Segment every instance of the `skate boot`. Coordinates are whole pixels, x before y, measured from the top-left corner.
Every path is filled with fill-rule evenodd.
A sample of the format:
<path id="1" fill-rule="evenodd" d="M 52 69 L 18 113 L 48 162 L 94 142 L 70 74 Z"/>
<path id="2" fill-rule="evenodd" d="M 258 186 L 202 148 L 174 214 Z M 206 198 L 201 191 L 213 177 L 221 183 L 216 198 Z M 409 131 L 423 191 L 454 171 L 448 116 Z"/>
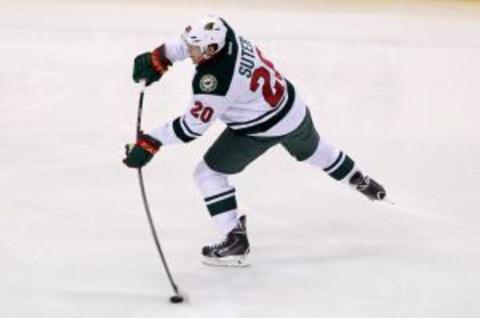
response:
<path id="1" fill-rule="evenodd" d="M 378 183 L 374 180 L 367 176 L 364 176 L 360 171 L 356 171 L 352 176 L 349 181 L 350 185 L 351 185 L 356 189 L 363 194 L 368 198 L 373 201 L 380 201 L 384 200 L 386 196 L 386 192 L 383 186 Z"/>
<path id="2" fill-rule="evenodd" d="M 218 244 L 203 247 L 202 254 L 204 257 L 203 263 L 208 265 L 219 266 L 241 267 L 249 265 L 246 258 L 249 252 L 249 244 L 246 231 L 246 216 L 244 215 L 238 219 L 238 224 L 233 230 L 229 232 L 224 240 Z"/>

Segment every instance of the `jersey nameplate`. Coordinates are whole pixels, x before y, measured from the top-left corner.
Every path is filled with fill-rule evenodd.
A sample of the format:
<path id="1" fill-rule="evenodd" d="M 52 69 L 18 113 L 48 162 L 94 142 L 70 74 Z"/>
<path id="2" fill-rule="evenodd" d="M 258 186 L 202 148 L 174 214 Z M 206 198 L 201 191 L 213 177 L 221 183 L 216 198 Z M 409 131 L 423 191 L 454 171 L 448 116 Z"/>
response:
<path id="1" fill-rule="evenodd" d="M 255 58 L 253 45 L 247 40 L 241 37 L 239 37 L 240 42 L 241 46 L 241 54 L 240 61 L 239 74 L 248 78 L 252 76 L 253 69 L 255 65 Z"/>

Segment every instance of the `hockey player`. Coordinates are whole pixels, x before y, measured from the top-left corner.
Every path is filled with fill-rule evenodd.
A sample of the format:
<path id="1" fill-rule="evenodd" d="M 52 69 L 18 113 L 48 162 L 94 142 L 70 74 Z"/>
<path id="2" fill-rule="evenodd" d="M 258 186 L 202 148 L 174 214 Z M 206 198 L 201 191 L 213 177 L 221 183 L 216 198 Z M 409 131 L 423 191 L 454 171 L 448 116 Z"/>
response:
<path id="1" fill-rule="evenodd" d="M 186 112 L 172 121 L 141 135 L 134 146 L 127 147 L 127 153 L 124 162 L 128 167 L 136 168 L 143 167 L 161 147 L 176 143 L 187 143 L 201 136 L 217 118 L 228 126 L 210 148 L 196 168 L 194 175 L 195 182 L 204 198 L 207 208 L 225 239 L 218 244 L 203 247 L 204 262 L 211 265 L 244 266 L 248 264 L 246 257 L 249 252 L 249 243 L 246 230 L 246 217 L 238 211 L 234 188 L 229 182 L 229 176 L 241 172 L 253 161 L 275 145 L 281 145 L 297 160 L 321 169 L 334 179 L 348 184 L 372 200 L 384 200 L 386 193 L 382 186 L 364 174 L 349 156 L 321 138 L 315 128 L 307 106 L 298 95 L 293 84 L 280 73 L 258 47 L 244 37 L 238 35 L 223 19 L 210 15 L 188 26 L 179 39 L 166 42 L 154 50 L 137 56 L 134 62 L 133 78 L 135 82 L 145 80 L 147 86 L 160 79 L 173 63 L 190 57 L 197 68 L 192 82 L 193 96 Z"/>

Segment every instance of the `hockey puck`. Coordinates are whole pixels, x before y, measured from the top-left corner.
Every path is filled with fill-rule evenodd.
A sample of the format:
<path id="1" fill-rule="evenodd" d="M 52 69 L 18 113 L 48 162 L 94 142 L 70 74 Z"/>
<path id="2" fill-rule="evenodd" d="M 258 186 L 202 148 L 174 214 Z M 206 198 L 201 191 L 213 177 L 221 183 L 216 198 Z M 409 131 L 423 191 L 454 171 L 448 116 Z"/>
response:
<path id="1" fill-rule="evenodd" d="M 181 303 L 185 300 L 184 299 L 182 296 L 178 295 L 173 295 L 175 296 L 170 297 L 170 302 L 175 304 L 180 303 Z"/>

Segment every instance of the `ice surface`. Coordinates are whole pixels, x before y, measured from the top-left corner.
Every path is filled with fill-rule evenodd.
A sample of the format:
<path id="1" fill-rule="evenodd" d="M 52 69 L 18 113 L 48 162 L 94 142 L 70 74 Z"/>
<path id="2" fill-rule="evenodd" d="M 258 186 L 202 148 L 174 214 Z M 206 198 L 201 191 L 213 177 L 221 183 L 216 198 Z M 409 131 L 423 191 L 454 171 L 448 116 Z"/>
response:
<path id="1" fill-rule="evenodd" d="M 5 5 L 0 9 L 0 209 L 0 317 L 90 317 L 365 317 L 472 318 L 480 316 L 480 252 L 479 145 L 480 15 L 473 12 L 343 11 L 254 11 L 223 8 L 218 11 L 241 33 L 257 42 L 282 72 L 299 87 L 310 106 L 321 134 L 348 152 L 370 174 L 386 185 L 397 205 L 393 207 L 371 203 L 312 168 L 295 162 L 281 148 L 273 149 L 234 179 L 243 210 L 248 214 L 253 266 L 246 269 L 219 269 L 202 266 L 198 255 L 202 244 L 219 239 L 191 179 L 194 166 L 222 128 L 219 123 L 201 139 L 189 145 L 166 147 L 144 171 L 152 210 L 170 266 L 179 286 L 190 294 L 190 305 L 169 305 L 170 290 L 153 245 L 142 206 L 135 172 L 122 166 L 123 144 L 133 139 L 139 88 L 131 81 L 132 57 L 157 46 L 163 39 L 176 36 L 193 17 L 207 13 L 207 9 L 145 5 L 72 4 Z M 147 90 L 143 126 L 152 127 L 182 112 L 190 95 L 191 62 L 177 64 L 161 82 Z"/>

